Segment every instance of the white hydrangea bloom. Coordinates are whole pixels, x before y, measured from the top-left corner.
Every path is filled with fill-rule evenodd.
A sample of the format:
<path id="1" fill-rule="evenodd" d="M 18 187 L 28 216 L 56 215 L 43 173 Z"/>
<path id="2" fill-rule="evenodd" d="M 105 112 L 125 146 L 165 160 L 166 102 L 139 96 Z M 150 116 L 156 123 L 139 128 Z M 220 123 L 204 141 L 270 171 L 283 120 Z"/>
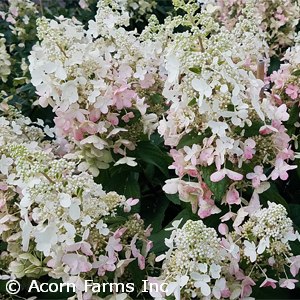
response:
<path id="1" fill-rule="evenodd" d="M 11 66 L 10 56 L 7 51 L 6 48 L 6 44 L 5 46 L 6 39 L 2 36 L 4 36 L 1 32 L 0 37 L 0 63 L 1 67 L 0 72 L 0 77 L 3 82 L 6 82 L 8 76 L 11 72 L 10 66 Z"/>

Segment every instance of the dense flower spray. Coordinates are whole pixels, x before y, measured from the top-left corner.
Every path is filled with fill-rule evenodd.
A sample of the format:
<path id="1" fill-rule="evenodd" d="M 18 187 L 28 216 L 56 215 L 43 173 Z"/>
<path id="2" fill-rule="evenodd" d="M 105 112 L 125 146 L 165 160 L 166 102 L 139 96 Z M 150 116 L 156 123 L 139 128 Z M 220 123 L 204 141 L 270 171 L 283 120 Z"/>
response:
<path id="1" fill-rule="evenodd" d="M 189 6 L 178 1 L 178 8 L 187 11 L 178 23 L 187 26 L 189 30 L 179 33 L 174 33 L 173 40 L 168 43 L 165 56 L 168 74 L 163 93 L 170 104 L 166 117 L 160 121 L 158 131 L 164 138 L 165 144 L 172 147 L 170 153 L 174 161 L 171 167 L 179 177 L 167 180 L 164 189 L 167 193 L 174 194 L 178 192 L 182 201 L 191 202 L 194 211 L 202 218 L 221 212 L 213 200 L 222 201 L 227 205 L 240 205 L 242 201 L 242 192 L 251 187 L 257 195 L 268 189 L 269 185 L 266 181 L 270 179 L 275 180 L 279 177 L 285 181 L 288 177 L 288 170 L 297 168 L 286 163 L 295 157 L 290 145 L 291 137 L 287 134 L 284 123 L 289 117 L 286 104 L 277 106 L 261 92 L 265 84 L 257 75 L 257 60 L 266 48 L 262 32 L 256 24 L 251 6 L 244 11 L 249 17 L 240 16 L 237 25 L 230 31 L 216 22 L 207 10 L 198 14 L 198 5 L 192 2 Z M 274 169 L 267 177 L 263 169 L 268 166 Z"/>
<path id="2" fill-rule="evenodd" d="M 78 295 L 84 294 L 85 299 L 90 299 L 92 293 L 85 291 L 84 280 L 93 278 L 99 282 L 107 281 L 107 272 L 115 280 L 122 277 L 127 266 L 136 259 L 141 270 L 145 269 L 146 262 L 145 257 L 153 245 L 147 238 L 151 231 L 150 226 L 145 230 L 143 222 L 138 214 L 130 213 L 131 207 L 138 203 L 138 199 L 128 199 L 114 192 L 105 193 L 100 185 L 95 183 L 92 176 L 86 173 L 79 173 L 74 162 L 59 158 L 53 154 L 52 143 L 44 141 L 44 132 L 27 118 L 21 117 L 15 112 L 8 108 L 9 117 L 2 116 L 0 122 L 1 140 L 0 144 L 1 178 L 0 227 L 1 239 L 7 243 L 7 249 L 1 253 L 2 268 L 6 273 L 19 278 L 25 277 L 37 278 L 46 274 L 52 277 L 75 283 Z"/>
<path id="3" fill-rule="evenodd" d="M 31 31 L 32 30 L 30 22 L 32 18 L 36 19 L 38 12 L 38 8 L 36 4 L 32 1 L 28 0 L 9 0 L 8 3 L 7 11 L 0 11 L 0 17 L 6 21 L 10 24 L 9 26 L 13 34 L 18 37 L 19 41 L 24 43 Z M 0 5 L 0 9 L 4 6 L 4 4 Z M 25 46 L 23 43 L 23 47 Z"/>
<path id="4" fill-rule="evenodd" d="M 151 0 L 117 0 L 115 1 L 123 10 L 127 11 L 132 19 L 138 21 L 143 17 L 149 15 L 156 6 L 157 5 L 157 1 Z M 93 4 L 97 3 L 99 1 L 95 0 L 79 0 L 79 4 L 81 8 L 87 10 Z M 102 2 L 111 3 L 111 1 L 105 1 L 101 0 Z"/>
<path id="5" fill-rule="evenodd" d="M 163 46 L 161 41 L 149 38 L 144 39 L 145 35 L 138 36 L 135 31 L 127 31 L 122 27 L 129 24 L 129 14 L 124 11 L 119 11 L 120 7 L 114 2 L 107 3 L 99 1 L 99 7 L 95 20 L 90 20 L 88 30 L 84 30 L 82 25 L 78 21 L 62 18 L 55 20 L 48 20 L 42 17 L 38 22 L 38 33 L 41 43 L 34 46 L 30 58 L 30 71 L 32 75 L 32 84 L 36 86 L 40 104 L 44 107 L 51 104 L 56 114 L 55 123 L 58 137 L 65 137 L 79 149 L 78 155 L 84 158 L 85 162 L 80 166 L 80 170 L 89 169 L 94 175 L 98 175 L 98 169 L 107 168 L 113 160 L 112 152 L 117 155 L 118 164 L 137 165 L 133 157 L 128 157 L 127 152 L 135 149 L 137 142 L 148 137 L 157 128 L 158 116 L 162 111 L 163 103 L 155 103 L 155 94 L 160 91 L 163 72 L 160 68 L 162 62 L 160 56 Z"/>
<path id="6" fill-rule="evenodd" d="M 156 278 L 149 278 L 150 282 L 155 282 L 165 286 L 165 293 L 151 295 L 156 299 L 164 299 L 172 294 L 176 299 L 245 299 L 251 295 L 253 286 L 260 282 L 260 287 L 266 287 L 270 286 L 274 288 L 278 285 L 283 288 L 294 288 L 298 280 L 294 279 L 299 270 L 299 256 L 294 257 L 291 252 L 290 241 L 300 240 L 299 233 L 294 231 L 291 220 L 287 216 L 284 206 L 269 202 L 269 208 L 257 208 L 251 212 L 250 217 L 237 228 L 231 232 L 223 232 L 224 236 L 220 239 L 215 229 L 206 227 L 202 220 L 196 221 L 189 220 L 179 229 L 180 221 L 174 221 L 171 236 L 165 242 L 169 250 L 157 260 L 164 260 L 160 277 Z"/>
<path id="7" fill-rule="evenodd" d="M 38 6 L 33 1 L 25 0 L 11 0 L 7 1 L 1 1 L 0 6 L 0 22 L 1 40 L 0 44 L 1 52 L 0 51 L 1 69 L 0 74 L 3 82 L 0 81 L 0 89 L 5 91 L 5 94 L 12 97 L 19 93 L 18 87 L 20 89 L 22 85 L 30 83 L 30 78 L 28 70 L 28 55 L 31 48 L 36 39 L 36 28 L 35 24 L 39 14 Z M 33 102 L 32 99 L 24 99 L 24 102 Z"/>
<path id="8" fill-rule="evenodd" d="M 290 108 L 297 104 L 300 98 L 300 38 L 299 33 L 296 37 L 296 42 L 294 46 L 288 49 L 282 59 L 283 63 L 280 67 L 280 69 L 272 73 L 269 78 L 272 85 L 272 91 L 271 96 L 274 102 L 279 105 L 283 103 L 287 105 Z"/>
<path id="9" fill-rule="evenodd" d="M 10 67 L 11 63 L 10 59 L 10 55 L 8 53 L 6 49 L 6 45 L 5 44 L 6 40 L 1 33 L 0 38 L 0 62 L 1 66 L 0 77 L 3 82 L 5 82 L 7 81 L 7 77 L 10 73 L 11 72 Z"/>
<path id="10" fill-rule="evenodd" d="M 293 44 L 294 40 L 294 32 L 299 21 L 300 7 L 298 0 L 266 0 L 262 1 L 228 0 L 206 0 L 198 2 L 207 5 L 211 5 L 216 7 L 215 14 L 219 21 L 229 29 L 234 28 L 238 20 L 239 16 L 243 15 L 244 13 L 243 9 L 251 3 L 255 9 L 254 14 L 257 18 L 257 23 L 266 34 L 266 39 L 270 48 L 270 55 L 277 55 L 282 56 L 285 49 Z"/>

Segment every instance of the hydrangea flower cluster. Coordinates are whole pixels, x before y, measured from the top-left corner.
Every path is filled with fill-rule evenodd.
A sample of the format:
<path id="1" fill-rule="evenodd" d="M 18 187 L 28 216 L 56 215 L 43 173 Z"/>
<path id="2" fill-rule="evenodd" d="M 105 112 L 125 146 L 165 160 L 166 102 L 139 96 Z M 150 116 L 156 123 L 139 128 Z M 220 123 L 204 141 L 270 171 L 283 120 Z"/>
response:
<path id="1" fill-rule="evenodd" d="M 267 180 L 280 178 L 284 180 L 288 178 L 287 171 L 297 167 L 289 165 L 288 161 L 294 158 L 290 143 L 290 138 L 283 123 L 290 118 L 285 104 L 277 106 L 263 94 L 262 90 L 264 86 L 263 77 L 259 76 L 262 67 L 260 61 L 257 65 L 257 54 L 264 49 L 263 35 L 253 20 L 241 18 L 232 31 L 219 26 L 207 12 L 197 13 L 197 4 L 182 18 L 181 25 L 190 26 L 190 31 L 175 34 L 166 51 L 166 65 L 168 72 L 168 78 L 165 84 L 163 94 L 170 103 L 170 107 L 165 118 L 161 120 L 158 130 L 167 145 L 172 147 L 170 153 L 174 161 L 170 168 L 175 170 L 177 178 L 167 180 L 164 189 L 166 193 L 174 194 L 178 192 L 181 200 L 192 204 L 194 211 L 202 218 L 221 211 L 215 205 L 214 200 L 223 201 L 228 205 L 241 204 L 241 196 L 239 192 L 251 187 L 259 194 L 268 188 Z M 264 167 L 272 167 L 274 171 L 267 177 L 264 173 Z M 195 27 L 201 24 L 201 29 Z"/>
<path id="2" fill-rule="evenodd" d="M 295 232 L 285 209 L 281 204 L 270 203 L 268 208 L 258 208 L 252 211 L 250 217 L 239 227 L 239 231 L 223 232 L 224 236 L 220 239 L 215 229 L 206 227 L 202 220 L 194 221 L 188 220 L 181 229 L 178 227 L 181 221 L 176 221 L 173 225 L 171 236 L 165 242 L 169 249 L 163 256 L 156 259 L 164 259 L 161 276 L 157 278 L 150 278 L 150 282 L 155 282 L 165 285 L 165 293 L 151 295 L 156 299 L 163 299 L 167 296 L 173 295 L 176 300 L 181 299 L 205 298 L 210 299 L 243 299 L 251 295 L 253 286 L 260 282 L 260 287 L 266 287 L 270 286 L 274 288 L 278 285 L 283 288 L 293 288 L 298 280 L 293 278 L 298 274 L 300 260 L 299 256 L 293 257 L 289 242 L 300 238 L 299 233 Z M 272 279 L 269 274 L 277 274 L 278 278 Z M 286 275 L 289 270 L 291 275 Z"/>
<path id="3" fill-rule="evenodd" d="M 24 27 L 22 30 L 22 25 L 24 25 L 28 24 L 29 20 L 29 15 L 32 14 L 37 14 L 38 12 L 36 4 L 32 1 L 28 0 L 9 0 L 8 3 L 8 10 L 6 13 L 2 11 L 1 13 L 1 17 L 11 24 L 15 29 L 15 34 L 19 36 L 23 34 L 28 34 L 24 31 Z"/>
<path id="4" fill-rule="evenodd" d="M 237 226 L 234 232 L 227 235 L 231 240 L 236 241 L 232 247 L 240 248 L 239 259 L 241 265 L 247 265 L 243 272 L 253 279 L 251 284 L 249 280 L 249 285 L 253 285 L 263 276 L 265 277 L 259 287 L 269 287 L 276 288 L 277 285 L 283 288 L 293 289 L 297 280 L 293 278 L 298 274 L 299 268 L 299 256 L 293 256 L 290 243 L 297 240 L 300 240 L 300 236 L 298 232 L 294 230 L 292 221 L 287 215 L 286 209 L 280 204 L 268 202 L 268 208 L 259 208 L 259 207 L 248 209 L 249 217 L 246 221 L 238 220 L 243 224 Z M 248 297 L 251 293 L 251 288 L 249 288 Z"/>
<path id="5" fill-rule="evenodd" d="M 27 117 L 23 116 L 21 112 L 12 106 L 8 105 L 4 100 L 0 105 L 0 111 L 1 115 L 0 130 L 1 133 L 0 138 L 0 146 L 6 146 L 12 143 L 22 143 L 27 144 L 30 149 L 30 143 L 32 143 L 32 147 L 37 147 L 42 144 L 44 148 L 50 148 L 50 143 L 49 138 L 51 138 L 55 135 L 53 134 L 54 129 L 49 127 L 48 125 L 44 125 L 43 121 L 39 119 L 35 122 L 33 122 Z"/>
<path id="6" fill-rule="evenodd" d="M 213 1 L 207 0 L 209 1 L 200 1 L 207 5 L 214 5 L 218 7 L 217 11 L 215 12 L 220 22 L 230 29 L 234 28 L 238 20 L 239 16 L 243 15 L 243 9 L 250 3 L 255 6 L 255 15 L 257 18 L 257 22 L 266 33 L 266 39 L 270 47 L 270 55 L 275 55 L 273 54 L 281 55 L 285 49 L 293 44 L 294 38 L 294 32 L 299 21 L 300 9 L 299 2 L 296 0 L 266 0 L 262 1 L 228 0 L 219 0 Z"/>
<path id="7" fill-rule="evenodd" d="M 31 39 L 30 35 L 32 32 L 32 24 L 30 24 L 31 19 L 35 20 L 39 12 L 37 6 L 33 1 L 27 0 L 9 0 L 8 3 L 7 11 L 5 10 L 0 11 L 0 17 L 10 24 L 9 27 L 11 31 L 18 39 L 19 43 L 18 47 L 25 47 L 24 41 Z"/>
<path id="8" fill-rule="evenodd" d="M 1 239 L 7 243 L 7 249 L 1 253 L 1 270 L 5 270 L 9 274 L 18 278 L 26 277 L 37 278 L 45 274 L 64 281 L 76 283 L 77 292 L 80 296 L 85 289 L 83 280 L 93 278 L 99 282 L 107 280 L 108 272 L 114 281 L 123 276 L 125 269 L 132 261 L 137 260 L 140 269 L 145 269 L 145 257 L 153 245 L 147 238 L 150 234 L 151 228 L 144 229 L 143 221 L 138 214 L 129 214 L 131 207 L 138 203 L 138 199 L 127 199 L 123 196 L 113 192 L 106 193 L 100 184 L 95 183 L 92 176 L 86 173 L 79 173 L 74 162 L 61 158 L 56 157 L 52 150 L 50 142 L 43 142 L 44 135 L 42 130 L 32 125 L 28 118 L 21 118 L 11 113 L 9 118 L 1 117 L 0 129 L 1 133 L 0 152 L 1 177 L 0 227 Z M 84 292 L 84 299 L 91 299 L 92 292 Z"/>
<path id="9" fill-rule="evenodd" d="M 151 278 L 150 281 L 155 281 L 166 284 L 165 293 L 162 297 L 167 296 L 174 295 L 176 300 L 183 299 L 199 298 L 213 296 L 220 300 L 222 288 L 227 289 L 225 280 L 221 274 L 226 258 L 226 251 L 221 246 L 217 233 L 213 228 L 209 228 L 204 225 L 203 221 L 194 221 L 188 220 L 181 229 L 177 228 L 181 221 L 177 221 L 173 223 L 174 227 L 170 238 L 165 241 L 169 249 L 164 256 L 157 258 L 159 259 L 164 258 L 161 276 L 158 278 Z M 156 300 L 157 298 L 153 295 Z"/>
<path id="10" fill-rule="evenodd" d="M 8 96 L 14 96 L 18 93 L 17 88 L 24 84 L 29 84 L 30 82 L 28 68 L 28 55 L 36 36 L 36 28 L 35 23 L 39 14 L 38 7 L 33 1 L 27 0 L 10 0 L 0 2 L 0 16 L 1 26 L 0 30 L 5 33 L 6 43 L 6 51 L 4 47 L 5 40 L 1 38 L 2 41 L 1 52 L 3 56 L 5 51 L 6 53 L 6 59 L 2 58 L 4 61 L 0 72 L 5 74 L 5 78 L 9 83 L 6 85 L 2 84 L 0 88 L 4 90 Z M 28 102 L 32 100 L 25 99 Z M 11 86 L 10 82 L 14 84 Z"/>
<path id="11" fill-rule="evenodd" d="M 161 62 L 160 55 L 163 45 L 159 40 L 142 38 L 146 35 L 137 36 L 135 31 L 127 31 L 121 26 L 130 24 L 128 12 L 116 10 L 120 7 L 114 1 L 111 5 L 100 1 L 95 21 L 90 20 L 88 30 L 84 30 L 83 25 L 79 21 L 62 18 L 55 20 L 48 20 L 42 17 L 38 22 L 38 33 L 41 43 L 35 45 L 29 58 L 32 83 L 36 88 L 39 97 L 39 104 L 45 107 L 51 104 L 56 114 L 55 123 L 58 137 L 66 138 L 80 149 L 78 155 L 85 158 L 85 162 L 80 166 L 80 170 L 88 169 L 96 176 L 99 169 L 107 168 L 113 160 L 111 150 L 116 154 L 121 155 L 120 164 L 137 165 L 133 157 L 127 157 L 127 152 L 134 149 L 137 142 L 148 137 L 156 128 L 158 124 L 158 115 L 163 111 L 163 103 L 156 104 L 151 97 L 160 90 L 162 73 L 160 69 Z"/>
<path id="12" fill-rule="evenodd" d="M 152 0 L 144 1 L 146 0 L 117 0 L 116 3 L 126 11 L 129 12 L 131 18 L 139 20 L 142 17 L 151 13 L 152 11 L 156 6 L 156 1 Z M 86 9 L 87 9 L 93 4 L 97 2 L 96 0 L 79 0 L 79 4 L 81 8 Z"/>
<path id="13" fill-rule="evenodd" d="M 5 45 L 6 40 L 3 36 L 3 34 L 0 34 L 0 65 L 1 63 L 0 77 L 3 82 L 7 82 L 7 78 L 11 71 L 10 67 L 11 63 L 10 60 L 10 56 L 7 51 L 6 48 L 6 43 Z"/>
<path id="14" fill-rule="evenodd" d="M 300 97 L 300 36 L 298 35 L 295 46 L 288 49 L 282 59 L 284 63 L 281 65 L 279 70 L 273 72 L 270 76 L 270 81 L 272 84 L 272 91 L 271 96 L 274 102 L 279 105 L 283 103 L 290 107 L 294 106 L 299 101 Z"/>

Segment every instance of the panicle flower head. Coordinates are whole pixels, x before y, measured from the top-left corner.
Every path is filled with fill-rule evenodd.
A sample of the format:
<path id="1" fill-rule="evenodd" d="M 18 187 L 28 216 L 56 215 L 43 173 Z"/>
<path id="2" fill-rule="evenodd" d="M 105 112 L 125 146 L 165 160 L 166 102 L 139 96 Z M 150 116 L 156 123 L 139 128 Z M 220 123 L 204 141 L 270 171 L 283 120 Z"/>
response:
<path id="1" fill-rule="evenodd" d="M 164 241 L 169 249 L 163 256 L 164 260 L 160 277 L 148 279 L 165 285 L 165 292 L 155 296 L 159 298 L 172 295 L 177 299 L 184 297 L 188 299 L 206 297 L 238 299 L 251 296 L 252 286 L 256 285 L 257 281 L 262 281 L 261 287 L 271 286 L 275 288 L 278 283 L 283 287 L 295 288 L 293 284 L 298 281 L 287 275 L 286 269 L 289 267 L 294 278 L 300 269 L 299 256 L 292 256 L 290 242 L 299 239 L 299 234 L 293 230 L 292 221 L 288 218 L 286 209 L 282 205 L 269 202 L 268 208 L 258 208 L 250 214 L 247 221 L 241 221 L 242 225 L 230 231 L 223 233 L 224 237 L 220 240 L 216 231 L 212 228 L 208 228 L 201 220 L 197 221 L 188 220 L 182 227 L 178 228 L 180 221 L 174 221 L 171 236 Z M 275 272 L 278 278 L 273 279 Z"/>
<path id="2" fill-rule="evenodd" d="M 188 256 L 188 260 L 192 259 L 193 260 L 199 262 L 207 263 L 211 261 L 214 262 L 218 262 L 221 260 L 220 251 L 220 242 L 217 235 L 216 231 L 212 228 L 206 227 L 202 220 L 194 221 L 188 220 L 181 229 L 177 229 L 175 240 L 174 238 L 175 246 L 179 252 L 184 252 Z M 179 261 L 177 265 L 182 265 Z"/>
<path id="3" fill-rule="evenodd" d="M 287 212 L 284 206 L 277 204 L 273 202 L 269 202 L 269 207 L 261 209 L 251 215 L 250 219 L 243 226 L 243 231 L 250 231 L 249 234 L 257 237 L 258 238 L 263 238 L 267 237 L 271 239 L 278 240 L 284 240 L 289 233 L 293 232 L 293 224 L 291 219 L 287 216 Z"/>
<path id="4" fill-rule="evenodd" d="M 273 102 L 279 105 L 283 103 L 287 105 L 290 108 L 297 104 L 299 105 L 300 93 L 300 55 L 300 44 L 298 41 L 294 46 L 289 48 L 285 53 L 284 57 L 282 58 L 283 62 L 278 70 L 273 72 L 270 76 L 270 81 L 272 84 L 272 89 L 270 95 L 269 95 Z"/>
<path id="5" fill-rule="evenodd" d="M 291 138 L 288 134 L 284 123 L 289 117 L 286 104 L 278 106 L 263 93 L 265 65 L 258 59 L 266 54 L 265 34 L 259 26 L 251 12 L 253 7 L 249 4 L 245 9 L 245 15 L 250 14 L 251 18 L 241 15 L 231 31 L 214 20 L 208 6 L 199 13 L 199 7 L 191 0 L 187 6 L 184 1 L 179 1 L 176 5 L 186 13 L 177 21 L 187 29 L 183 32 L 174 32 L 164 52 L 168 76 L 164 86 L 163 94 L 170 105 L 166 115 L 159 123 L 158 131 L 163 137 L 166 145 L 174 147 L 170 153 L 174 160 L 172 167 L 179 178 L 166 181 L 164 191 L 174 193 L 178 192 L 182 201 L 191 202 L 193 210 L 202 218 L 221 212 L 214 203 L 216 199 L 228 205 L 241 204 L 239 191 L 252 186 L 258 194 L 270 187 L 266 181 L 270 178 L 274 181 L 279 177 L 285 181 L 288 177 L 287 171 L 296 168 L 286 163 L 295 157 L 290 144 Z M 264 176 L 264 166 L 274 167 L 270 177 Z M 223 186 L 221 192 L 215 186 L 219 184 Z"/>
<path id="6" fill-rule="evenodd" d="M 11 72 L 10 66 L 11 66 L 10 56 L 7 51 L 6 48 L 6 40 L 3 36 L 3 34 L 0 34 L 0 65 L 1 63 L 0 77 L 3 82 L 6 82 L 8 76 Z"/>
<path id="7" fill-rule="evenodd" d="M 137 259 L 140 268 L 145 269 L 145 257 L 153 244 L 147 239 L 151 228 L 144 229 L 144 223 L 137 214 L 130 215 L 128 207 L 136 204 L 138 200 L 134 201 L 114 192 L 105 193 L 101 185 L 94 182 L 92 175 L 85 172 L 78 172 L 77 163 L 57 156 L 55 152 L 55 145 L 51 142 L 42 142 L 45 136 L 41 121 L 38 127 L 34 127 L 35 123 L 28 118 L 20 117 L 17 111 L 6 107 L 5 115 L 0 118 L 1 141 L 0 146 L 0 220 L 0 231 L 1 239 L 7 243 L 7 261 L 5 271 L 10 273 L 19 278 L 26 276 L 38 278 L 46 274 L 55 278 L 61 278 L 65 282 L 71 282 L 76 276 L 82 284 L 84 279 L 94 276 L 101 280 L 105 278 L 106 272 L 114 272 L 114 279 L 123 276 L 126 265 Z M 78 285 L 78 295 L 82 295 L 82 291 Z M 115 217 L 121 215 L 124 222 Z"/>
<path id="8" fill-rule="evenodd" d="M 290 0 L 287 1 L 283 0 L 246 1 L 242 0 L 231 1 L 233 0 L 203 0 L 205 1 L 198 1 L 206 6 L 213 7 L 213 13 L 219 20 L 223 24 L 228 28 L 234 28 L 234 27 L 241 16 L 251 17 L 256 20 L 257 24 L 266 32 L 266 39 L 270 48 L 270 54 L 271 56 L 275 54 L 282 55 L 284 49 L 292 45 L 294 40 L 294 33 L 299 20 L 300 7 L 298 1 Z"/>
<path id="9" fill-rule="evenodd" d="M 9 26 L 12 32 L 18 39 L 21 44 L 29 40 L 33 37 L 29 35 L 33 33 L 33 31 L 30 25 L 31 20 L 36 20 L 38 13 L 38 9 L 36 3 L 30 0 L 9 0 L 7 5 L 3 4 L 2 18 L 9 23 Z M 0 8 L 1 10 L 1 5 Z"/>
<path id="10" fill-rule="evenodd" d="M 130 18 L 134 20 L 139 21 L 144 17 L 150 16 L 149 15 L 156 6 L 157 2 L 153 0 L 112 0 L 114 1 L 108 0 L 110 1 L 100 0 L 102 1 L 98 1 L 98 7 L 102 5 L 110 5 L 115 9 L 121 10 L 126 13 L 129 14 Z"/>
<path id="11" fill-rule="evenodd" d="M 158 126 L 158 116 L 163 110 L 163 103 L 155 102 L 155 95 L 161 88 L 161 80 L 163 75 L 161 54 L 163 45 L 159 39 L 147 38 L 145 34 L 139 35 L 134 31 L 128 31 L 123 28 L 129 25 L 129 15 L 118 6 L 117 2 L 105 1 L 99 1 L 95 20 L 89 20 L 89 25 L 86 31 L 78 21 L 60 17 L 56 20 L 49 20 L 42 18 L 38 20 L 38 36 L 42 42 L 35 45 L 29 58 L 32 83 L 36 88 L 39 96 L 39 103 L 44 107 L 50 105 L 54 108 L 56 115 L 55 120 L 57 135 L 66 139 L 75 149 L 73 154 L 86 159 L 81 166 L 81 171 L 88 170 L 96 176 L 99 169 L 108 168 L 109 164 L 113 161 L 112 154 L 116 154 L 119 159 L 118 164 L 125 163 L 135 165 L 131 157 L 122 160 L 123 156 L 127 157 L 127 152 L 135 149 L 137 142 L 150 136 Z"/>
<path id="12" fill-rule="evenodd" d="M 216 286 L 222 281 L 222 290 L 228 290 L 225 278 L 221 278 L 221 273 L 223 269 L 226 252 L 222 248 L 216 232 L 213 228 L 207 228 L 201 220 L 197 221 L 188 220 L 181 229 L 177 228 L 173 230 L 170 239 L 166 239 L 166 244 L 169 248 L 164 262 L 162 268 L 162 274 L 157 280 L 167 285 L 166 292 L 167 296 L 173 294 L 176 299 L 180 299 L 180 295 L 190 298 L 208 296 L 219 292 L 213 287 Z"/>
<path id="13" fill-rule="evenodd" d="M 240 249 L 240 266 L 244 265 L 243 270 L 244 273 L 252 273 L 251 278 L 255 281 L 265 277 L 265 281 L 261 286 L 271 286 L 275 287 L 277 282 L 280 282 L 285 276 L 288 280 L 286 269 L 290 268 L 293 276 L 295 277 L 298 270 L 296 266 L 298 258 L 293 256 L 290 243 L 300 239 L 299 233 L 294 230 L 292 221 L 287 215 L 287 211 L 283 205 L 272 202 L 268 202 L 268 208 L 258 208 L 250 214 L 249 219 L 240 226 L 228 235 L 236 240 L 236 244 Z M 271 278 L 275 276 L 273 271 L 276 271 L 277 276 L 276 280 Z"/>

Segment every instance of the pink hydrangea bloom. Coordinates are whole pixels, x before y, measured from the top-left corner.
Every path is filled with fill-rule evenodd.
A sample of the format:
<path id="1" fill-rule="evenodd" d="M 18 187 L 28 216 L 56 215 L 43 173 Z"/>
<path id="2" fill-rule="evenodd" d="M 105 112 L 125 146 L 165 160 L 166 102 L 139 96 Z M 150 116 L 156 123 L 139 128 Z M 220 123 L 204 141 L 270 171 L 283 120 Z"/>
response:
<path id="1" fill-rule="evenodd" d="M 286 89 L 285 91 L 287 95 L 288 95 L 294 100 L 298 98 L 299 91 L 299 87 L 295 85 L 289 84 Z"/>
<path id="2" fill-rule="evenodd" d="M 230 205 L 235 204 L 240 204 L 241 202 L 241 201 L 238 191 L 235 189 L 233 188 L 229 190 L 226 195 L 225 199 L 226 203 Z"/>
<path id="3" fill-rule="evenodd" d="M 295 277 L 298 273 L 300 268 L 300 255 L 296 255 L 298 256 L 291 257 L 290 259 L 292 263 L 291 262 L 290 270 L 291 274 Z"/>
<path id="4" fill-rule="evenodd" d="M 294 289 L 295 289 L 295 283 L 296 283 L 299 281 L 295 279 L 280 279 L 279 284 L 281 288 Z"/>
<path id="5" fill-rule="evenodd" d="M 286 180 L 288 179 L 288 175 L 287 171 L 297 168 L 297 166 L 295 165 L 289 165 L 281 158 L 277 158 L 275 162 L 275 169 L 272 171 L 271 176 L 272 180 L 277 180 L 275 179 L 279 178 L 282 180 Z"/>
<path id="6" fill-rule="evenodd" d="M 254 173 L 248 173 L 246 176 L 246 178 L 252 180 L 252 185 L 254 188 L 258 188 L 260 185 L 261 181 L 266 181 L 267 179 L 266 175 L 264 173 L 262 166 L 255 166 L 254 169 Z"/>
<path id="7" fill-rule="evenodd" d="M 270 278 L 266 278 L 262 283 L 260 286 L 261 287 L 267 287 L 271 286 L 274 290 L 276 287 L 276 283 L 279 282 L 275 280 Z"/>

